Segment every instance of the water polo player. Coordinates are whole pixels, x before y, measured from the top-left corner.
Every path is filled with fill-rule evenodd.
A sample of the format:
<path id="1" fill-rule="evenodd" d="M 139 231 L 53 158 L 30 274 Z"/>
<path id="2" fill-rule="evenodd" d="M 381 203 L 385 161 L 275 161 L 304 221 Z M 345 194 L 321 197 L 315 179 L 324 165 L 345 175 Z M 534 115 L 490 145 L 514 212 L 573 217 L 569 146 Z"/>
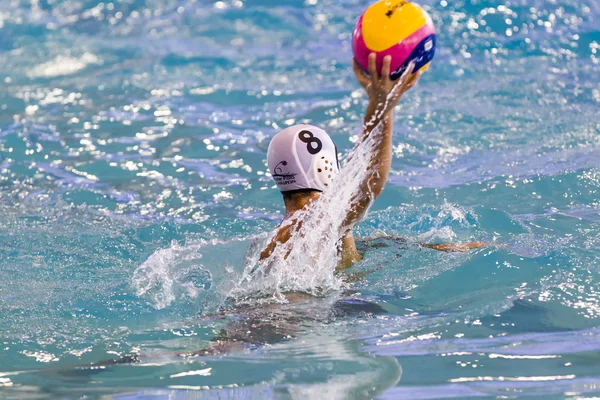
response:
<path id="1" fill-rule="evenodd" d="M 298 222 L 302 212 L 306 211 L 308 205 L 319 198 L 322 192 L 327 191 L 339 170 L 336 147 L 329 135 L 320 128 L 309 125 L 294 125 L 276 134 L 269 145 L 267 157 L 269 170 L 283 196 L 286 212 L 285 216 L 275 236 L 261 254 L 261 259 L 267 259 L 273 252 L 278 244 L 287 242 L 293 235 L 294 227 Z M 381 132 L 378 136 L 364 182 L 359 182 L 360 188 L 357 196 L 353 198 L 344 222 L 343 233 L 339 239 L 339 256 L 338 269 L 347 268 L 354 262 L 362 259 L 356 247 L 352 231 L 353 226 L 362 219 L 371 203 L 380 195 L 385 185 L 390 170 L 392 158 L 392 130 L 393 110 L 405 92 L 415 86 L 420 76 L 421 70 L 413 74 L 413 63 L 396 82 L 390 79 L 391 56 L 385 57 L 380 75 L 376 67 L 376 56 L 373 52 L 368 59 L 369 78 L 354 60 L 354 71 L 358 81 L 368 94 L 369 101 L 365 114 L 363 132 L 356 146 L 360 146 L 376 127 L 381 126 Z M 469 249 L 481 247 L 482 243 L 476 242 L 457 245 L 449 244 L 420 244 L 421 246 L 443 251 L 465 251 Z"/>

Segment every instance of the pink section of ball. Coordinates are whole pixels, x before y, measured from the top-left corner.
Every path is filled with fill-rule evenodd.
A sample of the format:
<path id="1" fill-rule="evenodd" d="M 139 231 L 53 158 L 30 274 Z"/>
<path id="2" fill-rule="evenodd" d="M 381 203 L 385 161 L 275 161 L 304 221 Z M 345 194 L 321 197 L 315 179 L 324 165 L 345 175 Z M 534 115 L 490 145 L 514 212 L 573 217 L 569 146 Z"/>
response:
<path id="1" fill-rule="evenodd" d="M 358 64 L 366 71 L 368 70 L 368 56 L 372 51 L 368 49 L 364 41 L 362 33 L 362 27 L 363 15 L 361 15 L 355 26 L 353 33 L 352 40 L 353 53 Z"/>
<path id="2" fill-rule="evenodd" d="M 392 56 L 391 66 L 390 70 L 395 71 L 404 63 L 411 54 L 417 45 L 423 41 L 426 37 L 435 33 L 435 28 L 430 21 L 407 38 L 385 50 L 381 51 L 377 53 L 377 70 L 381 71 L 384 57 L 388 55 Z M 364 41 L 362 33 L 362 26 L 363 16 L 362 14 L 357 23 L 353 32 L 352 43 L 353 51 L 358 64 L 366 71 L 368 71 L 368 57 L 372 50 L 368 49 Z"/>

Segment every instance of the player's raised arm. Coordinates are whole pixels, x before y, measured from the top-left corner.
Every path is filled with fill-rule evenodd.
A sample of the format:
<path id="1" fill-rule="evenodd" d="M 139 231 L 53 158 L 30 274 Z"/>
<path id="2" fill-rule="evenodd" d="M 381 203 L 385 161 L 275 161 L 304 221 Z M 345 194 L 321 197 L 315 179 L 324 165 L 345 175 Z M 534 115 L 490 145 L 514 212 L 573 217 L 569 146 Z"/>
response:
<path id="1" fill-rule="evenodd" d="M 363 71 L 354 59 L 353 67 L 358 81 L 368 94 L 369 100 L 365 115 L 362 136 L 356 146 L 360 146 L 363 141 L 372 134 L 378 136 L 373 138 L 376 142 L 375 152 L 371 157 L 366 178 L 360 185 L 359 195 L 355 198 L 345 222 L 345 227 L 350 228 L 363 217 L 371 203 L 381 194 L 387 180 L 392 160 L 392 128 L 393 110 L 400 100 L 403 94 L 417 83 L 421 73 L 420 71 L 413 75 L 414 64 L 410 64 L 402 76 L 396 81 L 390 80 L 390 72 L 391 56 L 386 56 L 383 61 L 381 75 L 376 69 L 376 53 L 370 53 L 368 61 L 369 78 Z"/>

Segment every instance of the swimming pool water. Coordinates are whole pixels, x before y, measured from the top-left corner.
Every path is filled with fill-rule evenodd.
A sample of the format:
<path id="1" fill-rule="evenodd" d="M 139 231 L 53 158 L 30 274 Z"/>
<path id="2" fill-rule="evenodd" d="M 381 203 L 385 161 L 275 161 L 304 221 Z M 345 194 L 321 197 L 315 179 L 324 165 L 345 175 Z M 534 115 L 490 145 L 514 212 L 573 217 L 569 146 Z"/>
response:
<path id="1" fill-rule="evenodd" d="M 266 174 L 266 151 L 270 138 L 281 128 L 303 121 L 324 127 L 346 155 L 356 139 L 366 102 L 351 72 L 350 30 L 369 1 L 301 0 L 128 0 L 105 2 L 78 0 L 4 0 L 0 2 L 0 397 L 5 398 L 258 398 L 564 398 L 586 398 L 600 395 L 600 202 L 600 5 L 594 0 L 424 1 L 438 29 L 438 50 L 431 69 L 403 100 L 395 116 L 393 165 L 388 185 L 356 232 L 366 259 L 348 272 L 346 288 L 289 304 L 248 305 L 220 310 L 217 290 L 238 279 L 250 244 L 275 227 L 283 214 L 281 197 Z M 183 359 L 174 354 L 203 349 L 223 334 L 247 336 L 248 344 L 224 354 Z M 460 242 L 470 240 L 504 243 L 458 255 L 420 249 L 414 242 Z M 141 363 L 91 368 L 90 364 L 132 353 L 140 353 Z M 391 240 L 384 235 L 407 237 L 407 242 Z"/>

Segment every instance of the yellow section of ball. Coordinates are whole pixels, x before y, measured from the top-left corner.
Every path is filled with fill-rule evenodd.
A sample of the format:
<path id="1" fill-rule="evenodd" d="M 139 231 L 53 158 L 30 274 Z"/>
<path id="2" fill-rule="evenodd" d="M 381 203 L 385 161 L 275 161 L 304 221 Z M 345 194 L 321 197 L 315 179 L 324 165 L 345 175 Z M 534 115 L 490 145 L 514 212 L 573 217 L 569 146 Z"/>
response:
<path id="1" fill-rule="evenodd" d="M 362 23 L 362 33 L 363 39 L 367 47 L 371 50 L 377 52 L 385 50 L 403 40 L 415 32 L 427 23 L 427 16 L 419 6 L 406 0 L 381 0 L 369 7 L 364 13 Z"/>

